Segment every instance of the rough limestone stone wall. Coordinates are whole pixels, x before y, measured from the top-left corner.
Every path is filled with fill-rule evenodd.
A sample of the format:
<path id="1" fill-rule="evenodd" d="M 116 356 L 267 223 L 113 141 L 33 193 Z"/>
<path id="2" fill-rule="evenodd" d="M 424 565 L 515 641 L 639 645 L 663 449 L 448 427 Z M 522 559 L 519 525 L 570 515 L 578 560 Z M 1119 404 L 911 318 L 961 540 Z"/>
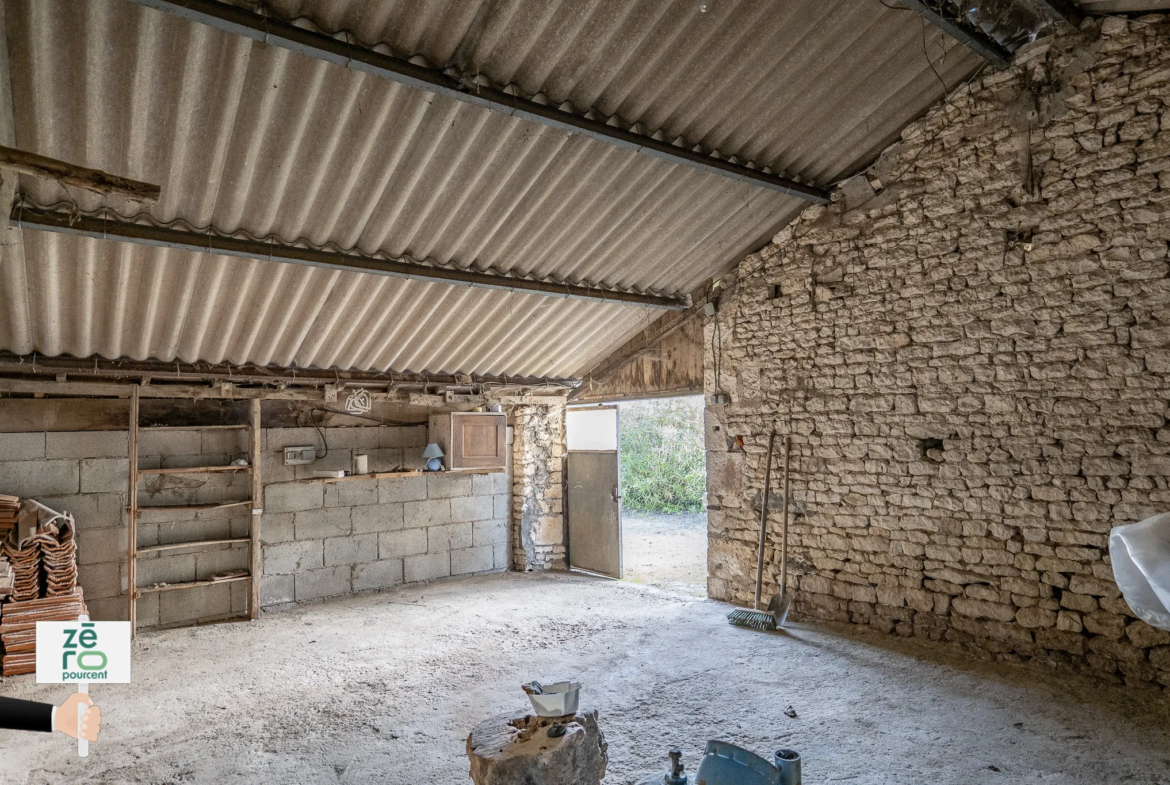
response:
<path id="1" fill-rule="evenodd" d="M 524 405 L 516 408 L 512 413 L 513 431 L 513 512 L 512 517 L 513 569 L 527 571 L 566 569 L 565 529 L 562 505 L 564 450 L 564 406 Z"/>
<path id="2" fill-rule="evenodd" d="M 1109 528 L 1170 509 L 1170 282 L 1166 248 L 1170 231 L 1170 26 L 1162 16 L 1087 22 L 1080 35 L 1031 45 L 1010 70 L 977 79 L 911 126 L 866 174 L 841 185 L 831 207 L 811 207 L 767 247 L 739 264 L 707 329 L 707 393 L 715 392 L 715 365 L 731 404 L 709 406 L 710 593 L 719 599 L 749 600 L 754 576 L 754 545 L 767 432 L 773 424 L 794 434 L 792 557 L 799 615 L 871 625 L 901 635 L 950 640 L 986 657 L 1048 661 L 1136 685 L 1170 685 L 1170 635 L 1135 619 L 1114 584 L 1107 548 Z M 778 588 L 778 514 L 769 543 L 768 593 Z"/>

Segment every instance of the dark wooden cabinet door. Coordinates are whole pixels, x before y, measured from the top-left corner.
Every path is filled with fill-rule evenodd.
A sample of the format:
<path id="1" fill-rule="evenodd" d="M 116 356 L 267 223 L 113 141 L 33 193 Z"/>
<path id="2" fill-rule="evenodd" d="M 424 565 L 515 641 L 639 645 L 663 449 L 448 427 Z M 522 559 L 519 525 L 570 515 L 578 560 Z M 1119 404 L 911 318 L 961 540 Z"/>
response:
<path id="1" fill-rule="evenodd" d="M 456 469 L 465 468 L 504 468 L 506 464 L 506 416 L 502 414 L 457 414 L 452 414 L 452 435 L 451 466 Z"/>

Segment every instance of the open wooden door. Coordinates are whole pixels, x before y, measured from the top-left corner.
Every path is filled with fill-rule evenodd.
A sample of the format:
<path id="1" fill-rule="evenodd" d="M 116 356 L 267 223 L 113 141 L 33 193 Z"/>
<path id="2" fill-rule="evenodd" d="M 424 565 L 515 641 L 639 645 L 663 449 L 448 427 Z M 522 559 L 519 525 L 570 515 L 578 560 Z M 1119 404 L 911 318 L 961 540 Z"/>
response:
<path id="1" fill-rule="evenodd" d="M 616 578 L 622 577 L 619 452 L 619 412 L 617 406 L 592 406 L 584 408 L 571 408 L 566 412 L 567 462 L 568 559 L 570 567 Z"/>

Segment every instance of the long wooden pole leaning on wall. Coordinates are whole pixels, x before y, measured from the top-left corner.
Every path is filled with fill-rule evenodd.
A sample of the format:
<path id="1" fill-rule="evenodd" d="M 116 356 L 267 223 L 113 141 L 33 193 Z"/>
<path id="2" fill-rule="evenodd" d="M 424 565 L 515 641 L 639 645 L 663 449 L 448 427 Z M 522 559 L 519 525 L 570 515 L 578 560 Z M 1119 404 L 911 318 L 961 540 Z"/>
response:
<path id="1" fill-rule="evenodd" d="M 60 184 L 78 187 L 99 194 L 121 196 L 146 205 L 157 203 L 161 195 L 161 186 L 133 180 L 102 171 L 51 158 L 34 153 L 0 145 L 0 168 L 7 169 L 26 175 L 57 180 Z"/>
<path id="2" fill-rule="evenodd" d="M 131 624 L 132 636 L 136 637 L 137 603 L 137 582 L 136 571 L 137 549 L 137 533 L 138 435 L 139 407 L 138 388 L 134 386 L 130 400 L 128 458 L 129 471 L 127 504 L 128 512 L 128 550 L 127 573 L 128 619 Z"/>
<path id="3" fill-rule="evenodd" d="M 254 398 L 250 403 L 249 458 L 252 467 L 251 476 L 251 491 L 252 499 L 250 521 L 251 540 L 250 544 L 249 619 L 259 619 L 260 603 L 260 583 L 262 568 L 261 523 L 263 503 L 263 489 L 261 477 L 262 450 L 261 411 L 261 401 Z"/>

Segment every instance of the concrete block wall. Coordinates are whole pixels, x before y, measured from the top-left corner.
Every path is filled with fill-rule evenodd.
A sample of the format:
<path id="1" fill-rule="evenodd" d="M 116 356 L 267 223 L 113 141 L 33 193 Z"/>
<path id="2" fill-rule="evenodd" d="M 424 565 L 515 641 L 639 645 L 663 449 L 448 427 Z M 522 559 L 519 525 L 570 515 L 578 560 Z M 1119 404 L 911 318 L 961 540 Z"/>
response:
<path id="1" fill-rule="evenodd" d="M 512 472 L 332 482 L 301 482 L 316 469 L 349 468 L 354 451 L 367 453 L 371 471 L 419 468 L 427 427 L 375 427 L 351 428 L 273 428 L 262 431 L 264 491 L 262 603 L 264 607 L 393 586 L 401 583 L 507 569 Z M 72 512 L 77 520 L 80 580 L 94 619 L 125 619 L 126 605 L 128 434 L 124 431 L 0 433 L 0 492 L 38 499 L 52 508 Z M 144 469 L 227 464 L 247 454 L 244 430 L 142 430 L 139 439 L 139 465 Z M 247 583 L 233 583 L 144 595 L 137 606 L 140 626 L 180 624 L 237 615 L 246 608 Z M 250 521 L 242 507 L 219 511 L 145 512 L 138 520 L 138 547 L 206 539 L 247 537 Z M 251 491 L 248 474 L 146 475 L 138 486 L 140 506 L 208 503 L 247 499 Z M 140 555 L 138 585 L 205 580 L 214 573 L 248 566 L 245 544 Z M 282 449 L 287 446 L 313 445 L 322 452 L 328 452 L 313 465 L 283 466 Z"/>
<path id="2" fill-rule="evenodd" d="M 347 481 L 336 483 L 303 483 L 292 478 L 313 468 L 274 466 L 265 483 L 263 606 L 269 606 L 446 577 L 507 569 L 508 563 L 509 474 L 449 474 Z M 350 451 L 360 449 L 386 465 L 405 463 L 416 469 L 426 439 L 426 428 L 388 428 L 376 444 L 358 431 L 377 431 L 382 429 L 351 429 L 350 441 L 333 441 L 335 429 L 331 429 L 329 455 L 340 466 L 348 464 Z M 277 464 L 282 447 L 321 442 L 311 429 L 271 429 L 267 435 L 266 459 Z"/>
<path id="3" fill-rule="evenodd" d="M 870 169 L 840 186 L 830 207 L 812 207 L 722 281 L 718 315 L 708 323 L 706 392 L 727 391 L 732 402 L 708 406 L 709 590 L 713 597 L 744 602 L 751 598 L 765 447 L 771 427 L 794 435 L 792 549 L 790 564 L 798 614 L 871 626 L 893 634 L 948 640 L 985 659 L 1038 661 L 1141 687 L 1170 686 L 1170 634 L 1135 618 L 1114 582 L 1107 544 L 1110 528 L 1170 510 L 1170 45 L 1165 17 L 1087 21 L 1080 34 L 1044 39 L 1021 50 L 1013 67 L 976 78 L 907 129 Z M 778 532 L 774 525 L 765 574 L 766 594 L 778 589 Z"/>
<path id="4" fill-rule="evenodd" d="M 125 557 L 127 548 L 126 503 L 128 468 L 128 433 L 95 431 L 80 433 L 66 432 L 0 433 L 0 493 L 35 498 L 55 510 L 72 512 L 77 521 L 79 576 L 92 616 L 96 619 L 124 619 L 126 614 L 125 588 L 126 584 Z"/>

